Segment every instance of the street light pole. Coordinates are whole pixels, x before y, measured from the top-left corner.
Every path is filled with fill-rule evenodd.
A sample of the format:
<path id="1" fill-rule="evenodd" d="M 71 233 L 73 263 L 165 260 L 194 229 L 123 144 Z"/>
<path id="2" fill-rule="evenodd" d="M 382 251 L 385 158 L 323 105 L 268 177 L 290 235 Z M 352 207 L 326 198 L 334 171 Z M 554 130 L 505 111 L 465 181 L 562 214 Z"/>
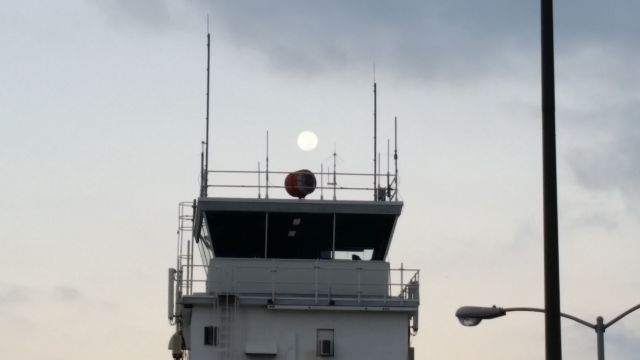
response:
<path id="1" fill-rule="evenodd" d="M 562 356 L 561 345 L 559 263 L 557 190 L 555 122 L 555 86 L 554 61 L 553 0 L 541 0 L 541 80 L 542 100 L 543 186 L 544 252 L 544 277 L 545 299 L 545 330 L 546 360 L 561 360 Z"/>
<path id="2" fill-rule="evenodd" d="M 598 360 L 604 360 L 604 333 L 606 329 L 605 325 L 604 324 L 603 319 L 600 315 L 599 317 L 598 315 L 596 325 L 594 326 L 597 336 L 597 348 Z"/>
<path id="3" fill-rule="evenodd" d="M 477 326 L 482 320 L 486 320 L 504 316 L 509 312 L 531 312 L 548 313 L 543 309 L 539 308 L 523 307 L 503 308 L 494 306 L 488 307 L 465 306 L 460 308 L 456 311 L 456 315 L 463 326 Z M 640 303 L 625 311 L 609 322 L 605 324 L 602 317 L 598 315 L 595 325 L 589 322 L 569 314 L 559 313 L 559 316 L 572 320 L 585 326 L 594 329 L 597 335 L 597 360 L 605 360 L 604 347 L 604 334 L 607 329 L 621 319 L 640 308 Z"/>

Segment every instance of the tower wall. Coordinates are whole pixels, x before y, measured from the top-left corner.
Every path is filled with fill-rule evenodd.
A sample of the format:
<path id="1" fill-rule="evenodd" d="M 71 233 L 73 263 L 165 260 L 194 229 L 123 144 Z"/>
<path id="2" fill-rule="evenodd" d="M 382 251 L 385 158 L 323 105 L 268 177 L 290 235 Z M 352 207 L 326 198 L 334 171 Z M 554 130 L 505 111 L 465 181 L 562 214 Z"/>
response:
<path id="1" fill-rule="evenodd" d="M 408 332 L 409 314 L 401 312 L 331 311 L 293 310 L 274 310 L 261 306 L 232 306 L 194 305 L 190 327 L 190 354 L 193 359 L 257 359 L 264 358 L 290 360 L 324 359 L 328 357 L 318 355 L 318 338 L 333 335 L 333 356 L 328 358 L 349 360 L 362 359 L 374 360 L 407 359 L 409 348 Z M 204 345 L 205 330 L 207 326 L 217 328 L 218 345 Z M 246 353 L 258 351 L 252 355 Z M 275 355 L 269 353 L 275 350 Z M 260 351 L 266 352 L 260 355 Z"/>

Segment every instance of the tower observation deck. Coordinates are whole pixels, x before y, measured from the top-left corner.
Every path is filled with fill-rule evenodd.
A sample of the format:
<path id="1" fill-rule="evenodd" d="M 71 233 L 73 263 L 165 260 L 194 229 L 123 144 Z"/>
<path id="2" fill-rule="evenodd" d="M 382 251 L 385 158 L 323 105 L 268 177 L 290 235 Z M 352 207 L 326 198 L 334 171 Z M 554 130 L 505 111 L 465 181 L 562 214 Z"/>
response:
<path id="1" fill-rule="evenodd" d="M 203 196 L 192 202 L 180 203 L 180 222 L 178 234 L 178 267 L 169 270 L 169 319 L 177 328 L 170 345 L 175 358 L 206 359 L 318 359 L 328 357 L 338 359 L 413 359 L 410 337 L 418 331 L 419 270 L 393 267 L 386 260 L 403 204 L 391 187 L 377 189 L 376 200 L 290 199 L 283 198 Z M 364 187 L 336 188 L 335 182 L 327 190 L 374 190 Z M 200 252 L 200 261 L 194 260 L 194 252 Z"/>

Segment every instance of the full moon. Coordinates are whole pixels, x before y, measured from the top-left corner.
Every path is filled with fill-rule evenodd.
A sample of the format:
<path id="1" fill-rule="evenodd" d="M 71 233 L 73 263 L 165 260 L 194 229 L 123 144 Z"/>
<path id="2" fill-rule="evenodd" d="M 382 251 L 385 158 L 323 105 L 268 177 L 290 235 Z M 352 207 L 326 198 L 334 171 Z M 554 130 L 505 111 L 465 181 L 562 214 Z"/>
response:
<path id="1" fill-rule="evenodd" d="M 318 143 L 318 137 L 314 132 L 310 131 L 302 131 L 298 136 L 297 143 L 300 149 L 304 151 L 310 151 L 315 149 Z"/>

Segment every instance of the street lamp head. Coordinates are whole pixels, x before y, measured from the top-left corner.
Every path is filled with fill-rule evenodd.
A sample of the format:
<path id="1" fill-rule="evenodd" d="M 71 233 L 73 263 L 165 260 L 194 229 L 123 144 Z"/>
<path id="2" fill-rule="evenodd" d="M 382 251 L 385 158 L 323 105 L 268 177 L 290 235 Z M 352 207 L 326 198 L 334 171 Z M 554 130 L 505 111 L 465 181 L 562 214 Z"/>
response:
<path id="1" fill-rule="evenodd" d="M 479 324 L 482 320 L 487 319 L 491 319 L 502 316 L 506 315 L 506 311 L 502 308 L 499 308 L 495 306 L 491 307 L 464 306 L 458 309 L 455 314 L 458 319 L 462 325 L 467 326 L 475 326 Z"/>

